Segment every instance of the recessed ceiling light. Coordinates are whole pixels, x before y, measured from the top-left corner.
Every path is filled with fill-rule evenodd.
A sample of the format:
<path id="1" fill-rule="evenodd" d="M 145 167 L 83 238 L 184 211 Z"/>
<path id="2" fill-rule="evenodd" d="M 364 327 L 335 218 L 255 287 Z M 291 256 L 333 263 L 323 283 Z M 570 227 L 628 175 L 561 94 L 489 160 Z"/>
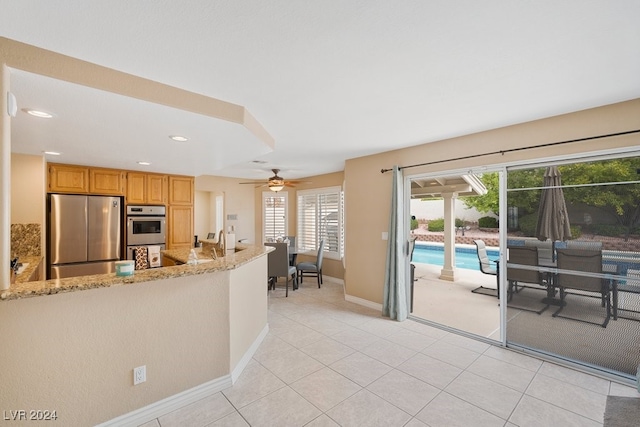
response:
<path id="1" fill-rule="evenodd" d="M 50 151 L 44 151 L 43 153 L 47 155 L 49 155 L 58 156 L 62 154 L 60 152 Z"/>
<path id="2" fill-rule="evenodd" d="M 147 166 L 152 164 L 150 162 L 142 161 L 140 161 L 136 162 L 140 165 L 142 165 Z"/>
<path id="3" fill-rule="evenodd" d="M 183 136 L 177 135 L 171 135 L 169 136 L 173 141 L 183 142 L 188 140 L 188 138 Z"/>
<path id="4" fill-rule="evenodd" d="M 52 118 L 53 116 L 52 114 L 44 111 L 32 109 L 23 109 L 24 112 L 33 116 L 41 118 Z"/>

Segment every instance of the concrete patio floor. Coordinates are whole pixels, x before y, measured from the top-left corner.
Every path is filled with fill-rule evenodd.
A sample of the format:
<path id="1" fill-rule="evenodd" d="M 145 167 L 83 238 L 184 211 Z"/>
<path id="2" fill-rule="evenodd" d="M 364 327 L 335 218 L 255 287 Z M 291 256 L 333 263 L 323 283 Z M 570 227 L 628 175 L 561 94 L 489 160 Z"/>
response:
<path id="1" fill-rule="evenodd" d="M 480 286 L 496 289 L 496 278 L 477 271 L 457 268 L 456 273 L 456 280 L 452 282 L 438 279 L 442 266 L 419 263 L 413 263 L 416 267 L 415 271 L 414 294 L 413 311 L 410 315 L 480 336 L 496 340 L 500 340 L 500 316 L 498 298 L 470 292 Z"/>

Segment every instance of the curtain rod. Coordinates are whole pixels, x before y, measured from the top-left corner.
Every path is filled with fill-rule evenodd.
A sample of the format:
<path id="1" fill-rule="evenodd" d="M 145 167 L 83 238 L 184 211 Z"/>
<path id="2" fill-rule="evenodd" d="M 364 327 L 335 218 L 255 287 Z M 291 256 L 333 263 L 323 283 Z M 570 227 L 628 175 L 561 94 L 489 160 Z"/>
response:
<path id="1" fill-rule="evenodd" d="M 597 139 L 640 133 L 640 129 L 608 134 L 582 138 L 555 142 L 517 148 L 496 151 L 453 158 L 444 160 L 440 160 L 429 162 L 399 167 L 400 170 L 416 167 L 436 164 L 459 160 L 463 160 L 499 154 L 503 155 L 506 153 L 514 152 L 532 149 L 548 147 L 560 145 Z M 394 170 L 392 169 L 381 169 L 381 173 L 385 173 Z"/>

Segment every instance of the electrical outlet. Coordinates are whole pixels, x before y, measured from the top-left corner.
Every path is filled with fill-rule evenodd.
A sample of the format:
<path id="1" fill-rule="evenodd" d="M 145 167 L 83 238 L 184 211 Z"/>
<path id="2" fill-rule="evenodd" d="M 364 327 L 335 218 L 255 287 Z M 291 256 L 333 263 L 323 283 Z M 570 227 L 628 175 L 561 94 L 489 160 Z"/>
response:
<path id="1" fill-rule="evenodd" d="M 144 365 L 133 369 L 133 379 L 134 385 L 137 385 L 146 381 L 146 365 Z"/>

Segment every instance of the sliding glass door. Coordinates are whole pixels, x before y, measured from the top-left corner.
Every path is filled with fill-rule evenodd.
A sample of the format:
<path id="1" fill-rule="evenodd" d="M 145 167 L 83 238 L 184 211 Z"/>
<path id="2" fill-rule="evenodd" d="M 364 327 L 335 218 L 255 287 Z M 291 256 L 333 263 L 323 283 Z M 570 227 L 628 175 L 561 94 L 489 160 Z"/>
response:
<path id="1" fill-rule="evenodd" d="M 640 364 L 640 231 L 640 157 L 609 158 L 579 160 L 509 168 L 507 172 L 506 206 L 507 212 L 506 266 L 502 270 L 507 282 L 506 345 L 542 353 L 616 375 L 633 378 Z"/>

